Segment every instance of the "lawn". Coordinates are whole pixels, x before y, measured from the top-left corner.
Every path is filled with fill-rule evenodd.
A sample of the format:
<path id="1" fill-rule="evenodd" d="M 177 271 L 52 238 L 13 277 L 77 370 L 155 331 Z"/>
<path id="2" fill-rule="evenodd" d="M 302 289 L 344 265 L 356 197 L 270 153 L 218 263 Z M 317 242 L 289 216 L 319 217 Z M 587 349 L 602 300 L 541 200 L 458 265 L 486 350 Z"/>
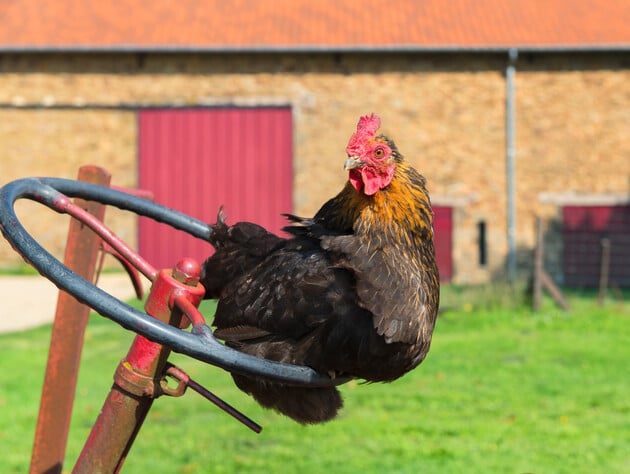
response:
<path id="1" fill-rule="evenodd" d="M 630 304 L 609 299 L 601 309 L 590 295 L 569 294 L 572 310 L 565 314 L 546 301 L 542 311 L 534 315 L 522 303 L 486 304 L 486 296 L 446 287 L 443 296 L 445 310 L 439 318 L 430 355 L 420 367 L 395 383 L 370 385 L 351 382 L 342 387 L 346 405 L 339 419 L 321 426 L 302 427 L 274 413 L 262 410 L 234 387 L 228 375 L 215 368 L 175 355 L 171 360 L 189 372 L 191 376 L 264 426 L 262 434 L 254 434 L 191 391 L 178 400 L 164 397 L 156 401 L 124 467 L 125 473 L 246 473 L 251 472 L 332 473 L 630 473 Z M 3 473 L 25 472 L 28 467 L 50 331 L 50 326 L 34 330 L 0 336 L 0 364 L 3 374 L 0 390 L 0 444 L 4 453 Z M 110 386 L 115 367 L 128 348 L 132 335 L 105 319 L 94 315 L 88 327 L 65 468 L 70 471 Z"/>

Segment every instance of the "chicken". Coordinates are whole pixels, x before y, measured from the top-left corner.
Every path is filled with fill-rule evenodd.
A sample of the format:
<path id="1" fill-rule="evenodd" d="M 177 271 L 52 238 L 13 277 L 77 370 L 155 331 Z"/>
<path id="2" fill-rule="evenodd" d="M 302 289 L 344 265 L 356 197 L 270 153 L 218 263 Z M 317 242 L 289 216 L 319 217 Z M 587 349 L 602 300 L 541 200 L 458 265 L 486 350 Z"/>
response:
<path id="1" fill-rule="evenodd" d="M 275 361 L 308 366 L 323 374 L 350 376 L 372 382 L 386 382 L 399 378 L 422 362 L 429 349 L 439 303 L 439 277 L 434 254 L 432 212 L 424 178 L 405 161 L 392 141 L 383 135 L 377 135 L 381 120 L 373 114 L 361 117 L 346 149 L 345 169 L 349 172 L 349 180 L 339 194 L 325 203 L 312 219 L 286 215 L 292 224 L 285 229 L 292 237 L 281 238 L 252 223 L 242 222 L 228 227 L 221 211 L 209 239 L 217 251 L 202 266 L 202 281 L 208 298 L 218 298 L 215 320 L 215 336 L 224 340 L 227 345 L 245 353 Z M 334 418 L 344 403 L 336 387 L 312 388 L 289 386 L 257 378 L 233 374 L 236 385 L 265 407 L 274 409 L 301 423 L 320 423 Z"/>

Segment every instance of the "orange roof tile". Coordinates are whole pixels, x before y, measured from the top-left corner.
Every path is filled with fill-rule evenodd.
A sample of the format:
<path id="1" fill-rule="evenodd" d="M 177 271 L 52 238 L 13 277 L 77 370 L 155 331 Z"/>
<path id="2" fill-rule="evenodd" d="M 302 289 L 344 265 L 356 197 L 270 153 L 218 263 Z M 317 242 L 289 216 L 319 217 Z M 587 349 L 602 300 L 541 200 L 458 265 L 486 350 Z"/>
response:
<path id="1" fill-rule="evenodd" d="M 46 2 L 39 0 L 0 0 L 0 50 L 158 50 L 167 49 L 218 50 L 417 49 L 500 49 L 512 47 L 527 48 L 604 48 L 627 49 L 630 45 L 630 2 L 626 0 L 297 0 L 58 0 Z"/>

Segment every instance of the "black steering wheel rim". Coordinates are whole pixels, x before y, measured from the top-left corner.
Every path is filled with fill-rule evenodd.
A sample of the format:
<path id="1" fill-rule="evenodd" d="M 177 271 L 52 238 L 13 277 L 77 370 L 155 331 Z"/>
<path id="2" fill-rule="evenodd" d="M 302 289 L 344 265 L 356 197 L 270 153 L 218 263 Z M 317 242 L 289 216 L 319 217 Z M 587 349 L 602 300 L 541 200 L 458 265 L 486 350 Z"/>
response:
<path id="1" fill-rule="evenodd" d="M 201 239 L 207 240 L 210 232 L 208 224 L 160 204 L 107 187 L 61 178 L 24 178 L 9 183 L 0 188 L 0 230 L 15 250 L 44 276 L 56 285 L 99 313 L 124 327 L 153 341 L 169 347 L 174 351 L 239 374 L 261 377 L 291 385 L 318 387 L 337 385 L 346 381 L 340 378 L 333 380 L 307 367 L 269 361 L 236 351 L 222 344 L 213 336 L 210 328 L 205 325 L 195 327 L 191 333 L 166 324 L 122 302 L 72 271 L 40 245 L 23 227 L 16 215 L 13 204 L 19 199 L 28 199 L 41 203 L 54 210 L 55 201 L 65 196 L 85 199 L 116 207 L 163 223 Z"/>

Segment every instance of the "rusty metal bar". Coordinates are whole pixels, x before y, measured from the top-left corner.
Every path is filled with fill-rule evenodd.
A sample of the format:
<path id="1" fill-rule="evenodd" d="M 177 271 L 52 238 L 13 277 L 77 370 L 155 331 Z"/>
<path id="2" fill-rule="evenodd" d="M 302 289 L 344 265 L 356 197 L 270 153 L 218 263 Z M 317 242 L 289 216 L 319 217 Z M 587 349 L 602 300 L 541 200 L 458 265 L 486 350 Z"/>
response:
<path id="1" fill-rule="evenodd" d="M 114 377 L 114 383 L 96 422 L 74 468 L 74 473 L 89 474 L 96 472 L 119 472 L 155 398 L 161 394 L 160 382 L 164 374 L 168 356 L 171 350 L 138 334 L 134 340 L 128 354 L 120 363 Z M 182 259 L 172 271 L 161 270 L 153 282 L 145 307 L 148 314 L 163 322 L 176 327 L 188 326 L 188 319 L 183 320 L 181 311 L 175 306 L 174 301 L 177 297 L 184 298 L 197 308 L 205 293 L 204 287 L 199 283 L 200 267 L 198 263 L 188 259 Z"/>
<path id="2" fill-rule="evenodd" d="M 61 473 L 64 459 L 75 392 L 85 329 L 90 311 L 89 307 L 79 302 L 68 293 L 60 290 L 52 330 L 51 341 L 36 430 L 30 468 L 30 473 Z M 80 222 L 72 218 L 70 224 L 64 260 L 66 266 L 89 281 L 93 278 L 100 238 Z M 106 186 L 110 183 L 111 175 L 101 168 L 93 166 L 85 166 L 79 169 L 78 180 Z M 105 205 L 76 198 L 75 203 L 100 220 L 104 217 Z"/>

